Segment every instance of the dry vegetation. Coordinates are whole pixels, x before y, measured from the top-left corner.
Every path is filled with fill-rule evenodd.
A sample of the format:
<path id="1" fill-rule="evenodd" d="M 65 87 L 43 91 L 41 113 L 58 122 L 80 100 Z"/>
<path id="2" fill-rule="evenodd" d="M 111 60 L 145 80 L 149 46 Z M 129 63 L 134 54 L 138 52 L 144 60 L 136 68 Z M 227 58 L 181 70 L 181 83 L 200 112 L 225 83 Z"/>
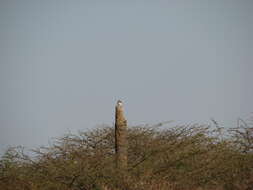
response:
<path id="1" fill-rule="evenodd" d="M 56 140 L 53 145 L 47 147 L 43 147 L 33 151 L 27 155 L 22 147 L 10 148 L 0 160 L 0 189 L 5 190 L 97 190 L 101 189 L 120 190 L 212 190 L 231 190 L 235 189 L 242 190 L 253 190 L 253 130 L 250 124 L 240 120 L 237 128 L 226 130 L 218 126 L 214 120 L 214 126 L 198 125 L 169 127 L 161 126 L 128 127 L 128 167 L 124 170 L 118 170 L 115 166 L 114 127 L 108 127 L 100 128 L 87 132 L 81 132 L 77 135 L 69 134 Z"/>

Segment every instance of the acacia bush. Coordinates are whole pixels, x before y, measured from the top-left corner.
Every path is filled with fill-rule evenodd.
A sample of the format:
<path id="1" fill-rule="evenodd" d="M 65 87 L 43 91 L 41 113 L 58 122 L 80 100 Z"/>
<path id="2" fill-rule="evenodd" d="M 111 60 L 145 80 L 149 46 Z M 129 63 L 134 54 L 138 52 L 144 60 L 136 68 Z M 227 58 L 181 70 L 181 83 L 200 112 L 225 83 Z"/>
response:
<path id="1" fill-rule="evenodd" d="M 240 121 L 237 127 L 226 130 L 220 127 L 214 122 L 215 126 L 203 125 L 195 125 L 170 127 L 160 124 L 153 126 L 128 127 L 128 168 L 124 170 L 117 169 L 115 163 L 114 127 L 101 127 L 90 131 L 80 132 L 76 135 L 72 134 L 68 134 L 55 140 L 51 146 L 38 148 L 26 154 L 22 147 L 10 148 L 2 157 L 0 161 L 0 189 L 7 190 L 96 190 L 104 189 L 111 190 L 180 190 L 201 189 L 248 190 L 253 189 L 253 132 L 250 124 Z"/>

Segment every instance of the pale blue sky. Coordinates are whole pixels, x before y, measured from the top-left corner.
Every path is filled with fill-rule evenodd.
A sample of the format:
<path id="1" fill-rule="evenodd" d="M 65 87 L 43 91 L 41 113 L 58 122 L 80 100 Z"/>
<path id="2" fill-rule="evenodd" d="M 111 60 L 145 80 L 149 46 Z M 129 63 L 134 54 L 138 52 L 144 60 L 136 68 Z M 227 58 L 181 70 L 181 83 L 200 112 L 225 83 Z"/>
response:
<path id="1" fill-rule="evenodd" d="M 235 123 L 237 117 L 248 117 L 253 111 L 253 62 L 253 0 L 208 0 L 115 1 L 75 0 L 68 1 L 36 0 L 0 0 L 0 149 L 2 150 L 9 145 L 23 145 L 27 147 L 34 147 L 47 144 L 49 139 L 63 134 L 70 130 L 74 132 L 94 127 L 101 124 L 112 124 L 114 116 L 114 106 L 118 98 L 125 103 L 126 115 L 130 124 L 154 123 L 169 120 L 174 120 L 180 123 L 209 123 L 212 116 L 227 127 Z"/>

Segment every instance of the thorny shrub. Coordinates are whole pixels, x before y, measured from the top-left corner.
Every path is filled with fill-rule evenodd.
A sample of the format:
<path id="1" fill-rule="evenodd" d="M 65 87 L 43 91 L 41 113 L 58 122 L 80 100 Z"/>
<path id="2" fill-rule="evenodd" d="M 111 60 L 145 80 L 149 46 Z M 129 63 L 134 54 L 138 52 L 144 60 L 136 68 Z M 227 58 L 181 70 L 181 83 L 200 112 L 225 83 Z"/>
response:
<path id="1" fill-rule="evenodd" d="M 51 146 L 38 148 L 27 154 L 22 147 L 11 148 L 7 150 L 0 160 L 0 189 L 5 190 L 95 190 L 101 189 L 116 190 L 163 190 L 216 189 L 232 190 L 235 189 L 246 190 L 253 189 L 253 133 L 252 126 L 240 119 L 237 127 L 226 130 L 218 125 L 213 119 L 214 126 L 204 125 L 196 125 L 167 127 L 160 124 L 153 126 L 128 127 L 128 167 L 125 171 L 119 170 L 115 167 L 114 132 L 113 127 L 107 127 L 99 128 L 86 132 L 81 132 L 77 135 L 69 134 L 55 140 Z"/>

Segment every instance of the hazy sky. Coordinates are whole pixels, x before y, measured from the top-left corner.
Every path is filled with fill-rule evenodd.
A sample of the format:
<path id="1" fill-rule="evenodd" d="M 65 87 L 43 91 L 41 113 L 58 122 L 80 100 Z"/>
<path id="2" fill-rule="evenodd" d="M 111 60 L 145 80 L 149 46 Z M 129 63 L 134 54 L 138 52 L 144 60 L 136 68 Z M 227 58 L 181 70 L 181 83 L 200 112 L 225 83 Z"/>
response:
<path id="1" fill-rule="evenodd" d="M 129 123 L 133 125 L 171 120 L 175 120 L 181 123 L 209 123 L 212 116 L 227 127 L 235 123 L 237 117 L 248 117 L 253 111 L 253 35 L 253 0 L 187 0 L 121 1 L 73 0 L 69 1 L 39 0 L 0 0 L 0 151 L 10 145 L 23 145 L 29 147 L 34 147 L 47 144 L 49 139 L 64 134 L 69 130 L 75 132 L 103 124 L 112 124 L 114 117 L 114 107 L 117 99 L 121 99 L 125 104 L 126 115 Z"/>

